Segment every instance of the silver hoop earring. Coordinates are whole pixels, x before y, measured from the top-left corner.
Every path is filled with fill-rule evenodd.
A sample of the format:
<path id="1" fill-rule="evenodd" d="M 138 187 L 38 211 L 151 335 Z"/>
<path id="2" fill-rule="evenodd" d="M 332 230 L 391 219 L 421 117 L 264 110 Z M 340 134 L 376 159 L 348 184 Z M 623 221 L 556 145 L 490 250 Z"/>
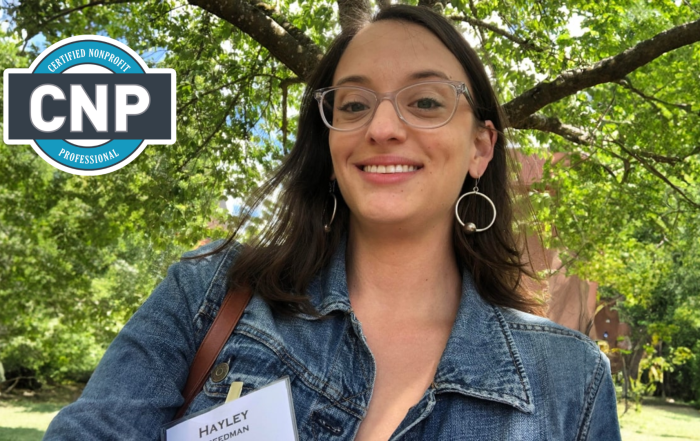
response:
<path id="1" fill-rule="evenodd" d="M 331 225 L 334 219 L 336 213 L 337 205 L 337 199 L 334 193 L 336 180 L 333 180 L 329 185 L 329 192 L 333 199 L 333 211 L 330 220 L 327 224 L 324 224 L 324 231 L 328 234 L 331 230 Z M 325 207 L 324 209 L 324 216 L 325 214 Z"/>
<path id="2" fill-rule="evenodd" d="M 495 205 L 491 199 L 484 194 L 479 192 L 478 183 L 478 177 L 477 181 L 473 190 L 462 195 L 457 201 L 455 205 L 455 215 L 457 220 L 462 227 L 464 232 L 467 234 L 471 234 L 477 232 L 482 232 L 487 230 L 492 227 L 495 222 L 497 215 L 497 211 Z M 485 227 L 479 229 L 474 223 L 470 222 L 465 224 L 461 219 L 458 211 L 459 203 L 466 197 L 472 195 L 476 195 L 480 196 L 485 199 L 491 206 L 493 210 L 493 218 L 489 224 Z"/>

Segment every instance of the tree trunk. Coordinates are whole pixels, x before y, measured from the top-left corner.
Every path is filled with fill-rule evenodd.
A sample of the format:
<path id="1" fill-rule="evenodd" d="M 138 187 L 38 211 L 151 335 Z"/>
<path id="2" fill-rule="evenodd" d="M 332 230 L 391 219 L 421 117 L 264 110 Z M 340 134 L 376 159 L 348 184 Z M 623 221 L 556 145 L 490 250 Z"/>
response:
<path id="1" fill-rule="evenodd" d="M 338 7 L 339 21 L 341 28 L 345 31 L 361 26 L 367 22 L 371 13 L 371 8 L 369 0 L 337 0 Z"/>
<path id="2" fill-rule="evenodd" d="M 623 385 L 623 396 L 625 405 L 625 409 L 623 415 L 628 411 L 629 407 L 629 399 L 630 379 L 628 367 L 624 356 L 622 356 L 623 370 L 622 368 L 624 382 Z"/>
<path id="3" fill-rule="evenodd" d="M 419 0 L 419 6 L 425 6 L 430 8 L 439 10 L 443 9 L 443 4 L 441 0 Z"/>

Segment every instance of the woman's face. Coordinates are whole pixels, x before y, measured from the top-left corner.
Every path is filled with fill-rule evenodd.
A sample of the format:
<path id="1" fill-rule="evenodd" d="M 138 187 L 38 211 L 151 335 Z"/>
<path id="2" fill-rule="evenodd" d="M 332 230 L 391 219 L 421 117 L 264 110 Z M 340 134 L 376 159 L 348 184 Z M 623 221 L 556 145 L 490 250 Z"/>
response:
<path id="1" fill-rule="evenodd" d="M 454 218 L 454 206 L 467 173 L 475 177 L 482 175 L 491 157 L 496 137 L 494 132 L 480 128 L 465 97 L 461 94 L 454 117 L 444 126 L 432 129 L 420 129 L 409 126 L 400 120 L 390 100 L 381 101 L 368 125 L 350 132 L 330 131 L 329 140 L 335 178 L 351 213 L 351 221 L 365 226 L 390 225 L 402 228 L 436 228 L 450 226 Z M 464 71 L 456 58 L 431 32 L 420 26 L 396 21 L 383 21 L 365 27 L 350 43 L 336 68 L 333 84 L 362 86 L 380 93 L 391 92 L 422 81 L 448 80 L 469 83 Z M 411 166 L 414 170 L 400 172 L 388 173 L 390 166 Z"/>

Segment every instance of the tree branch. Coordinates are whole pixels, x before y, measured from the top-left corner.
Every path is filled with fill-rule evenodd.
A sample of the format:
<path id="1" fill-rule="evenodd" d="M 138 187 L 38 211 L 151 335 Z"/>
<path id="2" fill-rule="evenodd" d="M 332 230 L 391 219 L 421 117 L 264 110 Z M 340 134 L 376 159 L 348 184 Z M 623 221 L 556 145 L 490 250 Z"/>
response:
<path id="1" fill-rule="evenodd" d="M 339 21 L 341 27 L 344 31 L 355 28 L 364 23 L 366 23 L 371 13 L 371 8 L 369 0 L 337 0 Z"/>
<path id="2" fill-rule="evenodd" d="M 288 135 L 288 121 L 287 117 L 288 95 L 288 87 L 285 85 L 281 85 L 282 91 L 282 149 L 284 154 L 287 155 L 288 153 L 287 147 L 286 147 Z"/>
<path id="3" fill-rule="evenodd" d="M 142 2 L 145 0 L 93 0 L 85 4 L 71 8 L 66 9 L 51 17 L 45 20 L 42 20 L 42 24 L 46 24 L 52 21 L 69 14 L 89 7 L 104 5 L 105 6 L 110 6 L 115 4 L 130 3 Z"/>
<path id="4" fill-rule="evenodd" d="M 444 4 L 442 0 L 419 0 L 418 4 L 419 6 L 423 6 L 440 11 L 444 9 Z"/>
<path id="5" fill-rule="evenodd" d="M 588 155 L 576 163 L 570 165 L 569 168 L 573 169 L 584 162 L 588 161 L 595 166 L 599 167 L 603 170 L 616 182 L 618 181 L 618 178 L 614 171 L 608 166 L 599 161 L 591 160 L 595 157 L 592 155 Z"/>
<path id="6" fill-rule="evenodd" d="M 235 106 L 237 104 L 241 94 L 240 89 L 237 94 L 232 98 L 229 105 L 225 111 L 222 118 L 214 129 L 197 149 L 193 153 L 193 154 L 187 157 L 177 169 L 178 172 L 182 172 L 189 162 L 193 159 L 197 157 L 219 131 L 226 121 L 229 115 Z"/>
<path id="7" fill-rule="evenodd" d="M 315 44 L 298 29 L 282 18 L 280 14 L 272 7 L 262 2 L 252 3 L 245 0 L 188 0 L 190 4 L 200 7 L 237 27 L 254 39 L 298 76 L 307 80 L 322 55 L 320 48 Z"/>
<path id="8" fill-rule="evenodd" d="M 31 39 L 38 35 L 39 31 L 38 29 L 57 19 L 78 11 L 91 7 L 98 6 L 109 6 L 117 4 L 142 2 L 145 0 L 91 0 L 88 3 L 74 7 L 65 9 L 50 17 L 45 19 L 42 16 L 32 17 L 35 21 L 36 28 L 32 29 L 29 29 L 19 54 L 24 54 L 27 45 Z M 10 13 L 7 15 L 12 15 L 17 14 L 21 7 L 21 3 L 17 6 L 12 6 L 5 8 Z"/>
<path id="9" fill-rule="evenodd" d="M 484 51 L 483 54 L 484 59 L 483 62 L 488 68 L 492 72 L 497 72 L 492 61 L 489 51 Z M 482 48 L 486 39 L 484 35 L 483 29 L 479 27 L 474 27 L 474 31 L 479 39 Z M 469 0 L 469 7 L 473 17 L 478 20 L 478 13 L 475 5 L 473 0 Z M 499 82 L 495 78 L 494 82 L 494 86 L 497 90 L 501 91 L 501 86 Z"/>
<path id="10" fill-rule="evenodd" d="M 476 7 L 474 3 L 474 0 L 469 0 L 469 8 L 473 16 L 473 17 L 477 18 L 478 16 Z"/>
<path id="11" fill-rule="evenodd" d="M 658 163 L 664 163 L 672 165 L 676 165 L 677 163 L 681 162 L 687 158 L 695 155 L 700 154 L 700 145 L 686 155 L 679 157 L 673 157 L 656 154 L 652 152 L 640 151 L 637 152 L 639 155 L 652 160 Z"/>
<path id="12" fill-rule="evenodd" d="M 448 17 L 454 21 L 460 21 L 468 23 L 472 26 L 486 29 L 496 34 L 500 35 L 513 42 L 524 47 L 524 48 L 539 52 L 545 52 L 542 48 L 528 40 L 518 37 L 513 34 L 501 29 L 494 25 L 473 17 L 455 15 Z"/>
<path id="13" fill-rule="evenodd" d="M 547 105 L 574 94 L 579 91 L 599 84 L 616 81 L 622 79 L 631 72 L 672 50 L 700 41 L 700 19 L 663 32 L 650 39 L 643 41 L 619 54 L 602 60 L 589 67 L 580 68 L 567 71 L 561 74 L 553 82 L 542 82 L 504 105 L 504 109 L 514 127 L 520 122 Z"/>
<path id="14" fill-rule="evenodd" d="M 579 128 L 563 123 L 557 118 L 549 117 L 540 114 L 530 115 L 530 116 L 519 123 L 518 127 L 513 127 L 520 129 L 532 129 L 544 131 L 556 134 L 570 141 L 580 145 L 591 145 L 593 138 Z M 615 140 L 608 140 L 615 144 L 628 155 L 633 158 L 655 176 L 660 179 L 670 187 L 695 208 L 700 208 L 700 204 L 696 203 L 679 188 L 671 182 L 668 178 L 644 158 L 646 151 L 639 154 L 627 148 L 622 142 Z M 700 153 L 700 148 L 695 148 L 691 154 Z"/>
<path id="15" fill-rule="evenodd" d="M 660 179 L 669 186 L 696 209 L 700 209 L 700 205 L 694 201 L 675 185 L 662 173 L 658 170 L 645 159 L 631 150 L 625 147 L 623 143 L 613 139 L 612 142 L 627 154 L 635 159 L 651 173 Z"/>
<path id="16" fill-rule="evenodd" d="M 521 129 L 530 129 L 544 131 L 558 135 L 578 145 L 589 146 L 593 145 L 594 137 L 590 134 L 576 127 L 561 122 L 558 118 L 550 117 L 540 114 L 535 114 L 522 121 L 522 125 L 514 128 Z M 600 162 L 593 162 L 607 172 L 616 181 L 617 177 L 611 169 Z M 613 152 L 605 151 L 626 164 L 630 162 Z M 572 169 L 580 163 L 591 159 L 592 154 L 582 159 L 579 163 L 571 165 Z"/>
<path id="17" fill-rule="evenodd" d="M 593 145 L 594 139 L 592 135 L 585 132 L 577 127 L 563 123 L 557 117 L 550 117 L 540 114 L 534 114 L 523 120 L 519 124 L 512 128 L 519 129 L 529 129 L 542 131 L 556 134 L 569 141 L 579 145 Z M 644 158 L 651 160 L 657 163 L 665 163 L 671 165 L 675 165 L 689 157 L 700 154 L 700 146 L 698 146 L 686 154 L 681 156 L 666 156 L 642 150 L 633 152 L 627 149 L 623 144 L 618 141 L 605 140 L 608 142 L 612 142 L 619 146 L 624 152 L 642 164 L 651 172 L 657 176 L 660 177 L 677 191 L 680 191 L 655 169 L 652 171 L 653 166 L 649 163 L 645 163 Z M 622 182 L 626 179 L 626 176 L 629 172 L 629 161 L 607 149 L 605 151 L 610 154 L 621 160 L 625 163 L 625 171 Z M 682 192 L 681 193 L 683 197 L 689 200 Z"/>
<path id="18" fill-rule="evenodd" d="M 515 129 L 529 129 L 542 131 L 556 134 L 576 144 L 589 146 L 593 141 L 593 138 L 588 134 L 582 130 L 574 126 L 563 123 L 557 117 L 549 117 L 542 114 L 534 114 L 520 120 L 517 124 L 511 126 Z"/>
<path id="19" fill-rule="evenodd" d="M 282 13 L 273 6 L 258 0 L 248 0 L 254 7 L 258 9 L 281 26 L 303 45 L 306 46 L 315 46 L 315 42 L 300 29 L 292 25 Z"/>
<path id="20" fill-rule="evenodd" d="M 176 10 L 183 8 L 188 6 L 188 4 L 183 4 L 174 7 L 156 16 L 152 16 L 148 21 L 152 23 L 167 15 L 168 15 Z"/>
<path id="21" fill-rule="evenodd" d="M 199 101 L 203 97 L 221 90 L 222 89 L 244 81 L 250 80 L 252 78 L 259 75 L 252 74 L 240 77 L 235 80 L 226 83 L 203 92 L 196 93 L 194 97 L 184 104 L 177 108 L 177 113 L 179 114 L 185 109 L 191 105 Z"/>
<path id="22" fill-rule="evenodd" d="M 689 8 L 692 11 L 697 14 L 700 14 L 700 10 L 697 9 L 693 7 L 693 5 L 687 0 L 683 0 L 683 4 Z"/>
<path id="23" fill-rule="evenodd" d="M 25 379 L 35 379 L 35 377 L 33 376 L 19 376 L 12 379 L 7 380 L 3 383 L 6 383 L 13 382 L 7 389 L 2 392 L 4 393 L 8 393 L 10 392 L 16 387 L 20 380 Z"/>
<path id="24" fill-rule="evenodd" d="M 625 78 L 615 82 L 620 85 L 626 89 L 631 91 L 645 100 L 654 103 L 659 103 L 670 107 L 674 107 L 692 115 L 700 116 L 700 112 L 692 112 L 692 105 L 688 104 L 682 104 L 670 103 L 659 99 L 653 96 L 646 95 L 645 93 L 638 89 L 634 87 L 629 79 Z"/>
<path id="25" fill-rule="evenodd" d="M 288 152 L 286 145 L 287 144 L 288 132 L 287 104 L 288 94 L 288 89 L 290 85 L 295 84 L 302 82 L 301 78 L 287 78 L 281 81 L 280 86 L 282 90 L 282 112 L 283 110 L 282 119 L 282 145 L 285 156 Z"/>

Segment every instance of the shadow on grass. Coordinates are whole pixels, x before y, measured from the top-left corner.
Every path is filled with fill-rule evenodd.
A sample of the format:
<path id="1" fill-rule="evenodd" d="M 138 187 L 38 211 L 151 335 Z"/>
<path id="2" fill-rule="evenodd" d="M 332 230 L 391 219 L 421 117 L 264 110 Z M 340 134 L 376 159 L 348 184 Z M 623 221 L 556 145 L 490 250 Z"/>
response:
<path id="1" fill-rule="evenodd" d="M 16 409 L 16 411 L 23 412 L 50 413 L 57 412 L 66 406 L 71 403 L 69 402 L 49 401 L 49 402 L 32 399 L 17 399 L 0 399 L 0 409 L 7 407 L 11 407 Z M 4 441 L 4 438 L 0 438 L 0 441 Z"/>
<path id="2" fill-rule="evenodd" d="M 696 418 L 700 418 L 700 411 L 691 407 L 687 406 L 672 406 L 666 405 L 662 406 L 654 405 L 646 405 L 647 409 L 648 408 L 652 407 L 674 415 L 669 418 L 676 419 L 681 419 L 685 420 L 687 417 Z"/>
<path id="3" fill-rule="evenodd" d="M 21 408 L 21 411 L 25 412 L 48 413 L 56 412 L 60 410 L 69 403 L 50 403 L 32 402 L 23 400 L 21 401 L 16 401 L 11 403 L 12 407 Z M 0 441 L 2 441 L 1 437 Z"/>
<path id="4" fill-rule="evenodd" d="M 0 441 L 39 441 L 43 438 L 44 432 L 40 430 L 28 428 L 10 428 L 0 427 Z"/>

